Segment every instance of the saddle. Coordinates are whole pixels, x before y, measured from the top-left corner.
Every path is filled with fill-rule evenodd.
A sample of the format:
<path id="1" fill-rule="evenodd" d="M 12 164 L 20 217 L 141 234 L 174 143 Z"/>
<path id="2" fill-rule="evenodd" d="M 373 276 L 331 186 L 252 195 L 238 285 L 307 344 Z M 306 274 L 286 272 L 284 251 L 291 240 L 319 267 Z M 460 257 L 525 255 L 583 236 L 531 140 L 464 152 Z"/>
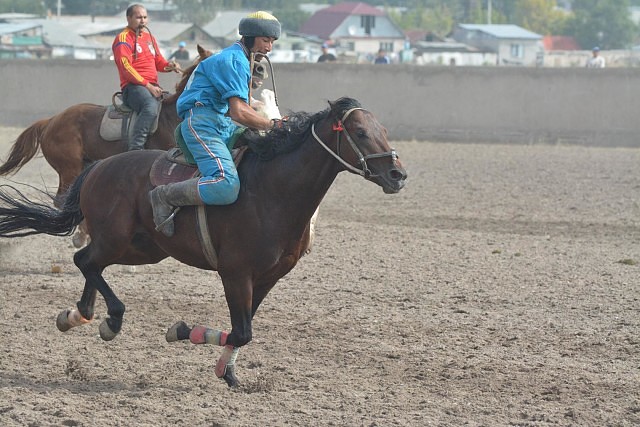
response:
<path id="1" fill-rule="evenodd" d="M 201 175 L 196 164 L 190 161 L 189 156 L 192 160 L 191 154 L 185 155 L 180 147 L 176 147 L 164 152 L 157 157 L 150 170 L 149 177 L 153 187 L 187 180 Z M 237 168 L 249 146 L 242 146 L 232 150 L 232 157 Z"/>
<path id="2" fill-rule="evenodd" d="M 121 140 L 128 142 L 134 127 L 133 125 L 139 114 L 123 103 L 122 98 L 122 92 L 115 92 L 112 97 L 112 104 L 105 106 L 106 110 L 101 121 L 100 128 L 100 137 L 107 141 L 116 141 Z M 156 132 L 162 103 L 159 103 L 158 114 L 150 130 L 149 134 L 151 135 Z"/>

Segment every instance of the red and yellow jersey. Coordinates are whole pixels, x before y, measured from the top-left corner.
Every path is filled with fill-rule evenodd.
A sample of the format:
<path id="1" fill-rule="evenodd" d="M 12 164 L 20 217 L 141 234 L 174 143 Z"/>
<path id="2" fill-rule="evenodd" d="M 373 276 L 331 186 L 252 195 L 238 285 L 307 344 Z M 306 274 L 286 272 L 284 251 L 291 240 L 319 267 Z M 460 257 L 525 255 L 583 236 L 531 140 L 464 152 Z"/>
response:
<path id="1" fill-rule="evenodd" d="M 116 37 L 112 46 L 115 61 L 120 77 L 120 87 L 122 88 L 131 83 L 145 86 L 149 83 L 158 83 L 158 71 L 164 72 L 168 62 L 162 55 L 155 39 L 148 31 L 141 31 L 136 40 L 136 35 L 134 31 L 127 27 Z M 134 44 L 136 53 L 134 56 Z"/>

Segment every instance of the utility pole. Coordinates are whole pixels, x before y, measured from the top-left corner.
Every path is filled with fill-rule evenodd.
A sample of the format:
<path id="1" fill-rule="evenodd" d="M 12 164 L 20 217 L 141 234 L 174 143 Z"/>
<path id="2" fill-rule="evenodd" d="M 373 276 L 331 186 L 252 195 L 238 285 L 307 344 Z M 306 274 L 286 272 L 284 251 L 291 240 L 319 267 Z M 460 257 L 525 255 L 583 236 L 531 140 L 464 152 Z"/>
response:
<path id="1" fill-rule="evenodd" d="M 487 19 L 487 24 L 490 25 L 491 25 L 492 21 L 491 19 L 492 13 L 492 0 L 488 0 L 488 4 Z"/>

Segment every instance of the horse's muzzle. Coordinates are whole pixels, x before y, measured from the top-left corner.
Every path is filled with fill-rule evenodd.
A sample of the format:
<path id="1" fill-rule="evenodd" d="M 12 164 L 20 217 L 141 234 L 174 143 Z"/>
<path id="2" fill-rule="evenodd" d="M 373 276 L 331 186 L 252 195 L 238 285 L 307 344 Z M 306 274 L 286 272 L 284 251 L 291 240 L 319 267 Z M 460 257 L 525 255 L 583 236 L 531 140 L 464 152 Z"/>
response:
<path id="1" fill-rule="evenodd" d="M 383 189 L 384 193 L 389 194 L 394 194 L 399 192 L 405 185 L 407 177 L 407 173 L 405 169 L 400 167 L 394 167 L 386 172 L 385 174 L 377 176 L 377 182 Z"/>

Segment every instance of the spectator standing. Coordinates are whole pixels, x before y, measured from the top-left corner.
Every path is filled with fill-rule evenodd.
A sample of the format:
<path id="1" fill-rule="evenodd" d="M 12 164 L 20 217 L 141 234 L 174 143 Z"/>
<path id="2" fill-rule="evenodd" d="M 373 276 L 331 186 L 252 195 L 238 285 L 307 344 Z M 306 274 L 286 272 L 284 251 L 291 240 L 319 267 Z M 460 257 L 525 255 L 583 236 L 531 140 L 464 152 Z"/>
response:
<path id="1" fill-rule="evenodd" d="M 386 51 L 383 49 L 379 49 L 378 53 L 374 61 L 374 64 L 390 64 L 390 60 L 388 56 L 386 55 Z"/>
<path id="2" fill-rule="evenodd" d="M 586 66 L 588 68 L 605 68 L 606 62 L 605 64 L 605 59 L 601 56 L 599 55 L 600 51 L 600 48 L 596 46 L 592 50 L 592 57 L 587 61 Z"/>
<path id="3" fill-rule="evenodd" d="M 186 48 L 186 43 L 183 41 L 181 41 L 178 46 L 178 50 L 174 51 L 169 58 L 169 60 L 173 59 L 178 60 L 189 60 L 189 52 Z"/>
<path id="4" fill-rule="evenodd" d="M 318 63 L 323 62 L 335 62 L 337 59 L 335 55 L 329 52 L 329 47 L 327 43 L 323 43 L 321 49 L 322 47 L 322 53 L 319 57 L 317 61 Z"/>

